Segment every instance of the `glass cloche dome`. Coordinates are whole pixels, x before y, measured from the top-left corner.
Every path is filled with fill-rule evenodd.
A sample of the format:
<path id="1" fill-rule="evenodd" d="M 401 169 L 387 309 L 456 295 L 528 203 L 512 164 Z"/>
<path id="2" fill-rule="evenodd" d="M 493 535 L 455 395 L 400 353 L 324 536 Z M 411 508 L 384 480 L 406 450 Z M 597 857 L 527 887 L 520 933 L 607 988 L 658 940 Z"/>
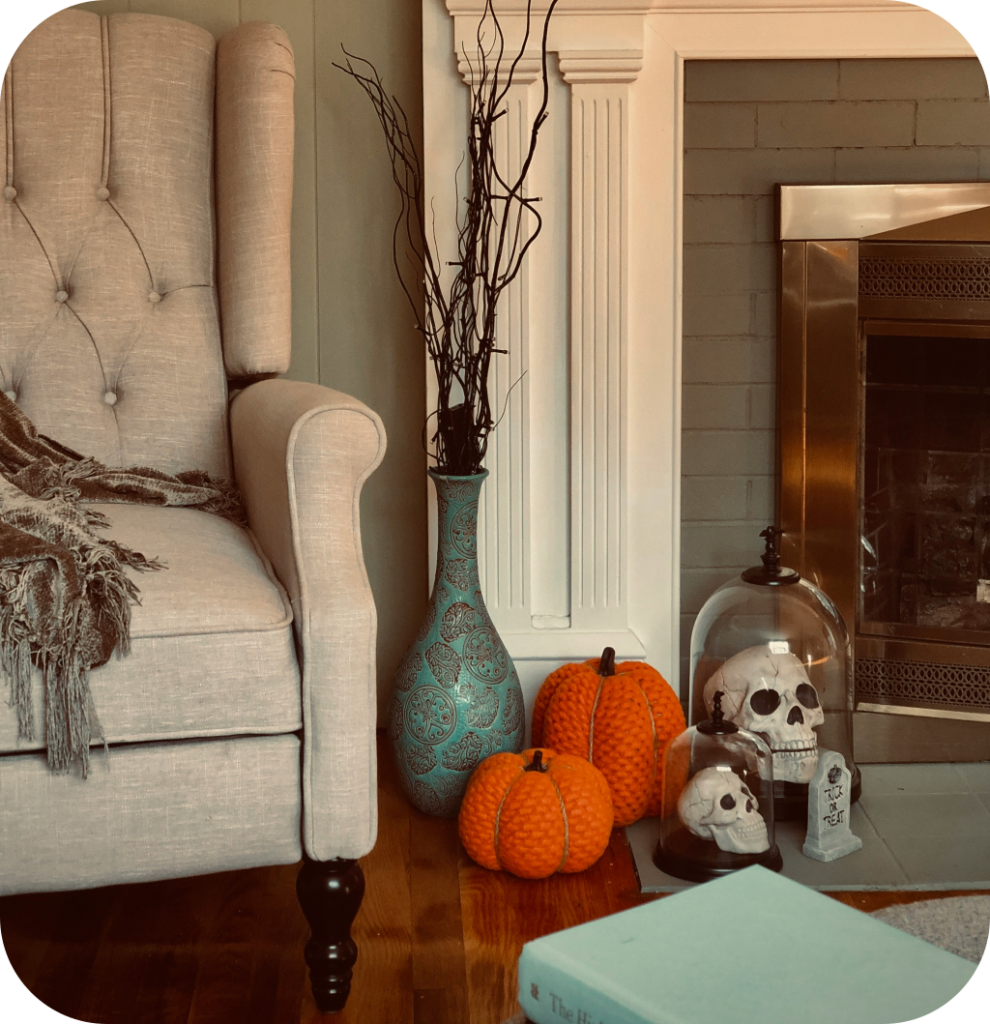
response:
<path id="1" fill-rule="evenodd" d="M 840 614 L 826 594 L 795 571 L 781 566 L 777 546 L 780 529 L 770 526 L 760 534 L 767 543 L 761 566 L 750 568 L 715 591 L 696 618 L 691 640 L 690 722 L 698 722 L 711 715 L 714 693 L 721 692 L 725 719 L 763 738 L 773 755 L 775 817 L 780 821 L 806 817 L 808 784 L 817 768 L 820 747 L 841 753 L 852 775 L 852 800 L 859 799 L 860 777 L 852 756 L 852 682 L 849 638 Z"/>
<path id="2" fill-rule="evenodd" d="M 666 747 L 660 836 L 653 860 L 665 873 L 693 881 L 705 881 L 756 864 L 779 871 L 783 861 L 775 841 L 773 786 L 773 757 L 767 744 L 758 736 L 725 719 L 722 707 L 723 693 L 715 691 L 711 718 L 683 732 Z"/>

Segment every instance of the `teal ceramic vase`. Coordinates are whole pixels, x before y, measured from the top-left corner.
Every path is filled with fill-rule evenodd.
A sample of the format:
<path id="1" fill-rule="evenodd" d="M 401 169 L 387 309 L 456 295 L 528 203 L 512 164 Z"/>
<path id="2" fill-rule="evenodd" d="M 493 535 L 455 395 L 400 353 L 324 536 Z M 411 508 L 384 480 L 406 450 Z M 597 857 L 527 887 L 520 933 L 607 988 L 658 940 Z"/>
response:
<path id="1" fill-rule="evenodd" d="M 488 614 L 479 585 L 477 561 L 477 528 L 479 495 L 488 471 L 470 476 L 446 476 L 431 471 L 438 500 L 438 550 L 436 576 L 427 616 L 396 673 L 388 708 L 388 730 L 393 755 L 406 796 L 420 810 L 438 817 L 456 817 L 470 774 L 483 759 L 500 751 L 517 752 L 523 749 L 525 718 L 521 688 L 513 663 Z"/>

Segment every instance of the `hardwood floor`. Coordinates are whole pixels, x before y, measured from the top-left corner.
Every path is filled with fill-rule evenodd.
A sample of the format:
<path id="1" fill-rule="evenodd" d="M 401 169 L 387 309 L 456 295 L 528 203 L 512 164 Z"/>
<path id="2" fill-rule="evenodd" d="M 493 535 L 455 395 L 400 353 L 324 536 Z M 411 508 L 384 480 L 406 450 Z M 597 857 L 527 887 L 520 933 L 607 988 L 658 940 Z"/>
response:
<path id="1" fill-rule="evenodd" d="M 301 953 L 309 932 L 295 896 L 296 865 L 67 893 L 19 895 L 0 899 L 0 926 L 9 959 L 26 985 L 47 1004 L 70 1017 L 108 1024 L 276 1024 L 323 1020 L 313 1001 Z M 380 834 L 375 850 L 362 861 L 368 890 L 353 931 L 360 950 L 347 1009 L 332 1019 L 339 1024 L 496 1024 L 517 1012 L 514 967 L 524 941 L 643 902 L 623 832 L 616 831 L 604 857 L 586 873 L 531 882 L 476 867 L 458 846 L 455 822 L 429 818 L 410 807 L 403 797 L 384 745 L 380 751 Z M 837 893 L 834 898 L 863 910 L 932 897 L 934 893 Z"/>

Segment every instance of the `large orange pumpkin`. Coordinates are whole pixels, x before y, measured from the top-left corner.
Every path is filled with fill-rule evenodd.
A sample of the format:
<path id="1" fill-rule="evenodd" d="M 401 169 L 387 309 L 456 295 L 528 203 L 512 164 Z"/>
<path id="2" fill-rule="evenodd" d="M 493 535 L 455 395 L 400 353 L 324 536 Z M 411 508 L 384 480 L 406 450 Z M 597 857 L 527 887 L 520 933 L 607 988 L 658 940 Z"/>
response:
<path id="1" fill-rule="evenodd" d="M 468 783 L 459 814 L 459 834 L 466 851 L 479 865 L 494 870 L 502 869 L 524 878 L 544 878 L 556 872 L 580 872 L 595 863 L 606 849 L 614 821 L 608 785 L 601 772 L 583 758 L 546 749 L 529 749 L 520 754 L 500 753 L 488 757 L 475 770 Z"/>
<path id="2" fill-rule="evenodd" d="M 615 650 L 607 647 L 600 659 L 564 665 L 548 676 L 540 690 L 533 710 L 532 743 L 586 758 L 602 771 L 609 785 L 613 802 L 616 826 L 629 825 L 642 817 L 661 813 L 664 754 L 668 742 L 687 727 L 677 696 L 658 671 L 645 663 L 632 661 L 615 664 Z"/>

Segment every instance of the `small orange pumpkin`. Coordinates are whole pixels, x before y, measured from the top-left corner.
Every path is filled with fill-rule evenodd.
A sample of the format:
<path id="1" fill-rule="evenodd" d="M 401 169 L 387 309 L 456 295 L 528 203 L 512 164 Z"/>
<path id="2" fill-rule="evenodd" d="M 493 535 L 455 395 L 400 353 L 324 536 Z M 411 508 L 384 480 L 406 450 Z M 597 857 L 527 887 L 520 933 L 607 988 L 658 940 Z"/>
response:
<path id="1" fill-rule="evenodd" d="M 615 650 L 606 647 L 601 658 L 565 665 L 549 675 L 540 689 L 533 711 L 532 743 L 586 758 L 601 770 L 609 785 L 613 802 L 616 826 L 629 825 L 642 817 L 661 813 L 664 754 L 668 742 L 687 727 L 677 696 L 658 671 L 645 663 L 632 661 L 615 664 Z"/>
<path id="2" fill-rule="evenodd" d="M 547 749 L 527 749 L 520 754 L 500 753 L 490 756 L 477 767 L 469 781 L 458 816 L 459 835 L 468 855 L 481 866 L 494 870 L 505 870 L 524 878 L 544 878 L 556 872 L 573 873 L 586 869 L 598 860 L 607 847 L 613 823 L 613 811 L 608 785 L 601 772 L 585 759 Z"/>

